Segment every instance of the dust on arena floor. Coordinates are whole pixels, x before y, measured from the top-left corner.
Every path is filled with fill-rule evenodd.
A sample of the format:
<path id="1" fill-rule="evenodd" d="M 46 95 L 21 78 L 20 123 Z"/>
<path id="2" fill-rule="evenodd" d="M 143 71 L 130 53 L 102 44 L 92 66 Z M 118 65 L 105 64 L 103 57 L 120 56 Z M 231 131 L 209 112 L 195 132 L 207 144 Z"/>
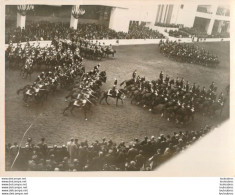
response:
<path id="1" fill-rule="evenodd" d="M 196 114 L 194 121 L 182 126 L 178 126 L 174 123 L 160 117 L 160 114 L 152 114 L 146 109 L 131 104 L 129 99 L 125 99 L 124 105 L 115 106 L 114 100 L 109 99 L 110 105 L 103 104 L 92 107 L 92 112 L 88 113 L 88 121 L 85 121 L 83 114 L 79 110 L 75 111 L 75 117 L 68 112 L 66 116 L 62 116 L 62 111 L 67 105 L 63 98 L 68 94 L 68 91 L 62 90 L 57 91 L 54 95 L 50 95 L 43 106 L 34 104 L 29 107 L 25 107 L 21 96 L 16 95 L 16 91 L 27 84 L 31 84 L 37 76 L 38 72 L 33 73 L 31 81 L 28 79 L 22 79 L 19 74 L 19 70 L 12 70 L 6 69 L 6 92 L 5 96 L 6 114 L 6 143 L 20 142 L 25 131 L 36 118 L 38 117 L 25 138 L 29 136 L 33 138 L 34 143 L 37 143 L 41 137 L 45 137 L 48 144 L 63 144 L 72 137 L 76 137 L 81 141 L 87 140 L 90 141 L 100 140 L 104 137 L 111 139 L 117 142 L 124 141 L 130 142 L 133 138 L 141 138 L 152 135 L 157 136 L 162 133 L 171 135 L 174 131 L 195 130 L 200 128 L 206 124 L 215 125 L 225 120 L 229 117 L 229 101 L 227 101 L 221 117 L 217 114 L 215 118 L 209 118 L 200 114 Z M 107 82 L 101 88 L 105 90 L 111 88 L 113 84 L 114 78 L 118 79 L 119 85 L 123 80 L 131 78 L 132 72 L 136 69 L 138 75 L 144 76 L 148 79 L 154 79 L 159 76 L 160 70 L 172 77 L 183 77 L 192 84 L 194 82 L 207 88 L 212 81 L 215 81 L 218 88 L 218 93 L 225 91 L 225 87 L 229 84 L 230 67 L 229 48 L 229 42 L 221 42 L 217 43 L 196 43 L 200 46 L 218 55 L 221 62 L 217 69 L 209 68 L 192 64 L 183 64 L 176 62 L 170 60 L 159 53 L 158 45 L 119 46 L 115 47 L 117 52 L 114 58 L 103 59 L 101 62 L 101 69 L 107 71 Z M 85 59 L 84 64 L 87 70 L 91 69 L 100 62 Z"/>

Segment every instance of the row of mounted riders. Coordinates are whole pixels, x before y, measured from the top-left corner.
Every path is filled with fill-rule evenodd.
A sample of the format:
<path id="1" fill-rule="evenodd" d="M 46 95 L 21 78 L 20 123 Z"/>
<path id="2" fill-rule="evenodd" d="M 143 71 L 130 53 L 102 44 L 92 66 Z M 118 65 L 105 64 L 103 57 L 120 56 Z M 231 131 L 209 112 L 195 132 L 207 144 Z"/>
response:
<path id="1" fill-rule="evenodd" d="M 114 50 L 111 44 L 109 46 L 104 43 L 102 44 L 99 42 L 98 41 L 94 42 L 93 40 L 82 39 L 76 40 L 78 41 L 72 40 L 74 41 L 67 40 L 61 41 L 61 42 L 56 39 L 54 39 L 53 38 L 52 43 L 58 47 L 58 46 L 63 45 L 63 48 L 68 49 L 69 49 L 73 52 L 77 51 L 77 49 L 80 50 L 80 55 L 85 58 L 96 60 L 101 60 L 102 58 L 109 57 L 109 55 L 112 55 L 113 58 L 116 52 L 115 48 Z"/>
<path id="2" fill-rule="evenodd" d="M 183 62 L 196 64 L 210 67 L 214 67 L 214 68 L 218 66 L 220 62 L 219 61 L 217 56 L 209 53 L 209 52 L 204 50 L 203 48 L 199 48 L 198 46 L 186 44 L 177 43 L 176 41 L 170 41 L 166 40 L 165 42 L 161 40 L 159 44 L 160 52 L 161 53 L 171 59 L 175 60 L 179 62 Z"/>
<path id="3" fill-rule="evenodd" d="M 81 45 L 81 43 L 72 43 L 53 40 L 51 46 L 41 47 L 40 48 L 40 44 L 36 45 L 32 44 L 31 46 L 29 42 L 26 43 L 24 48 L 22 48 L 22 45 L 18 43 L 16 47 L 11 43 L 7 49 L 5 55 L 6 55 L 6 59 L 9 63 L 9 67 L 14 68 L 20 68 L 23 78 L 31 75 L 34 69 L 42 69 L 42 66 L 45 65 L 47 70 L 52 70 L 56 66 L 60 65 L 62 66 L 66 64 L 70 64 L 74 61 L 82 62 L 83 57 L 90 57 L 94 59 L 100 59 L 105 56 L 109 56 L 111 54 L 114 56 L 115 51 L 110 44 L 108 47 L 104 45 L 101 47 L 99 43 L 94 44 L 88 41 L 83 41 Z"/>
<path id="4" fill-rule="evenodd" d="M 83 110 L 86 121 L 87 119 L 87 112 L 91 110 L 92 105 L 96 105 L 99 100 L 101 104 L 104 99 L 108 105 L 108 97 L 116 98 L 116 106 L 119 100 L 123 101 L 124 97 L 129 95 L 132 104 L 140 105 L 149 109 L 149 111 L 158 112 L 169 120 L 174 120 L 178 123 L 182 124 L 188 121 L 193 120 L 195 112 L 200 112 L 210 116 L 214 116 L 217 110 L 220 110 L 220 115 L 222 111 L 226 100 L 222 92 L 216 101 L 216 93 L 217 88 L 213 82 L 207 91 L 204 87 L 202 89 L 194 84 L 191 86 L 182 79 L 170 79 L 167 75 L 164 80 L 162 72 L 158 80 L 146 81 L 144 77 L 135 76 L 136 73 L 133 73 L 133 78 L 122 82 L 120 86 L 125 85 L 124 89 L 117 89 L 117 80 L 115 80 L 115 85 L 112 89 L 102 92 L 101 88 L 102 84 L 106 82 L 106 71 L 99 72 L 99 65 L 95 66 L 93 70 L 85 73 L 84 68 L 81 64 L 68 67 L 69 68 L 56 67 L 54 73 L 50 72 L 46 73 L 41 73 L 36 80 L 33 85 L 28 85 L 21 89 L 17 93 L 23 90 L 23 99 L 27 104 L 30 100 L 35 100 L 38 102 L 46 100 L 49 93 L 53 93 L 60 86 L 63 88 L 70 89 L 69 94 L 64 98 L 69 102 L 67 107 L 63 111 L 63 115 L 69 109 L 72 115 L 75 108 Z"/>
<path id="5" fill-rule="evenodd" d="M 162 71 L 159 79 L 151 81 L 146 81 L 144 77 L 136 77 L 134 72 L 132 79 L 122 82 L 121 85 L 125 85 L 124 89 L 127 91 L 127 95 L 131 98 L 131 103 L 135 103 L 136 105 L 140 105 L 147 108 L 151 111 L 156 113 L 159 112 L 162 117 L 166 117 L 168 121 L 172 120 L 177 122 L 175 123 L 184 123 L 191 120 L 194 120 L 194 116 L 195 112 L 199 112 L 207 115 L 213 117 L 219 109 L 221 115 L 224 105 L 226 100 L 222 92 L 216 100 L 216 92 L 217 88 L 213 82 L 207 91 L 204 86 L 202 89 L 194 84 L 190 87 L 189 82 L 185 82 L 184 79 L 180 80 L 177 78 L 176 80 L 168 78 L 168 75 L 164 80 Z"/>
<path id="6" fill-rule="evenodd" d="M 222 93 L 216 102 L 216 88 L 213 83 L 207 92 L 204 87 L 202 90 L 194 85 L 190 87 L 188 82 L 185 84 L 184 80 L 179 81 L 178 79 L 175 81 L 167 76 L 164 80 L 162 71 L 158 80 L 150 82 L 145 80 L 145 78 L 136 77 L 136 70 L 133 74 L 133 78 L 130 80 L 122 82 L 121 85 L 126 84 L 125 89 L 116 89 L 117 81 L 115 81 L 113 89 L 102 93 L 101 94 L 100 87 L 106 80 L 106 72 L 99 72 L 99 65 L 95 66 L 93 70 L 85 74 L 85 69 L 82 63 L 82 58 L 76 55 L 80 53 L 75 47 L 75 52 L 72 52 L 73 48 L 66 43 L 58 42 L 54 42 L 52 46 L 45 49 L 51 53 L 55 51 L 62 50 L 67 52 L 66 57 L 60 59 L 58 64 L 59 66 L 52 67 L 52 72 L 41 73 L 33 84 L 34 85 L 28 85 L 21 89 L 17 93 L 23 90 L 23 100 L 27 103 L 30 99 L 36 100 L 36 102 L 42 102 L 47 99 L 48 94 L 55 92 L 58 87 L 68 89 L 74 86 L 69 95 L 71 99 L 68 106 L 64 112 L 70 108 L 71 113 L 74 107 L 83 108 L 86 117 L 86 113 L 90 108 L 100 97 L 100 103 L 104 98 L 108 105 L 107 98 L 110 97 L 116 98 L 116 105 L 120 99 L 123 103 L 123 99 L 127 93 L 132 99 L 132 104 L 135 100 L 136 103 L 147 107 L 151 110 L 160 109 L 161 114 L 167 116 L 168 120 L 172 118 L 176 119 L 176 121 L 184 122 L 186 120 L 193 119 L 195 110 L 214 115 L 216 110 L 220 109 L 222 113 L 222 110 L 225 100 Z M 26 49 L 35 48 L 27 45 Z"/>
<path id="7" fill-rule="evenodd" d="M 107 102 L 108 97 L 116 98 L 122 100 L 122 97 L 125 93 L 120 89 L 118 94 L 109 94 L 109 91 L 103 92 L 102 93 L 101 88 L 102 84 L 106 82 L 107 77 L 105 71 L 99 71 L 99 65 L 95 66 L 94 69 L 86 73 L 83 65 L 80 62 L 79 64 L 70 66 L 66 68 L 60 66 L 55 68 L 55 71 L 46 73 L 42 72 L 37 78 L 33 84 L 34 85 L 27 85 L 23 88 L 18 90 L 17 93 L 18 95 L 22 90 L 23 94 L 23 99 L 27 106 L 30 101 L 35 101 L 38 103 L 43 103 L 47 98 L 50 93 L 54 93 L 57 89 L 62 88 L 68 89 L 70 90 L 69 94 L 64 99 L 69 102 L 67 107 L 63 111 L 63 115 L 69 109 L 72 115 L 75 108 L 81 109 L 84 112 L 85 120 L 87 120 L 87 112 L 91 110 L 92 105 L 96 105 L 99 99 L 100 104 L 104 98 Z"/>

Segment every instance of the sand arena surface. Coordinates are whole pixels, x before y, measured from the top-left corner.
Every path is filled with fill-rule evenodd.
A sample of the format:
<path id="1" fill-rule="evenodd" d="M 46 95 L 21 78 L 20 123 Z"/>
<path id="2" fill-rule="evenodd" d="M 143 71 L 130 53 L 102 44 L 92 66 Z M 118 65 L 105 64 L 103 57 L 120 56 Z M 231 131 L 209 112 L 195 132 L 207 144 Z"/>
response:
<path id="1" fill-rule="evenodd" d="M 30 125 L 36 117 L 40 114 L 37 120 L 28 133 L 26 137 L 32 137 L 34 143 L 38 143 L 41 137 L 45 137 L 46 141 L 49 145 L 56 144 L 60 145 L 65 143 L 72 137 L 77 137 L 81 141 L 88 140 L 89 142 L 102 139 L 104 137 L 111 139 L 116 142 L 124 141 L 129 142 L 136 137 L 141 139 L 145 136 L 157 136 L 161 133 L 167 134 L 171 134 L 175 131 L 191 130 L 195 130 L 200 128 L 206 124 L 210 125 L 220 123 L 229 117 L 229 103 L 227 100 L 223 113 L 221 117 L 217 116 L 211 119 L 196 113 L 194 121 L 184 126 L 178 126 L 174 123 L 160 117 L 160 114 L 152 114 L 146 109 L 131 104 L 129 99 L 124 99 L 124 105 L 119 104 L 116 108 L 114 99 L 109 99 L 109 106 L 104 101 L 102 105 L 92 106 L 92 112 L 88 112 L 88 121 L 85 121 L 83 114 L 78 110 L 74 111 L 75 116 L 72 116 L 68 111 L 66 116 L 62 116 L 62 111 L 68 104 L 63 100 L 68 93 L 66 90 L 58 90 L 54 95 L 50 94 L 43 106 L 34 104 L 29 107 L 25 107 L 22 99 L 22 95 L 18 96 L 15 92 L 27 84 L 32 84 L 39 72 L 35 72 L 32 76 L 32 79 L 22 79 L 19 70 L 12 70 L 6 69 L 6 92 L 5 96 L 6 114 L 6 143 L 20 142 L 24 132 Z M 114 48 L 118 51 L 114 58 L 103 59 L 101 62 L 84 59 L 84 64 L 88 72 L 95 65 L 101 63 L 101 70 L 106 70 L 107 74 L 107 81 L 102 87 L 103 91 L 112 87 L 114 78 L 118 78 L 118 85 L 124 80 L 131 78 L 132 72 L 136 69 L 137 75 L 144 76 L 150 80 L 158 78 L 161 70 L 164 72 L 164 77 L 167 73 L 170 77 L 184 77 L 184 79 L 190 81 L 190 84 L 195 83 L 208 88 L 213 80 L 218 87 L 218 95 L 229 84 L 230 66 L 229 54 L 230 56 L 229 42 L 223 42 L 219 43 L 196 43 L 200 46 L 218 55 L 221 62 L 217 69 L 209 68 L 193 64 L 183 64 L 170 60 L 159 53 L 158 45 L 120 46 Z"/>

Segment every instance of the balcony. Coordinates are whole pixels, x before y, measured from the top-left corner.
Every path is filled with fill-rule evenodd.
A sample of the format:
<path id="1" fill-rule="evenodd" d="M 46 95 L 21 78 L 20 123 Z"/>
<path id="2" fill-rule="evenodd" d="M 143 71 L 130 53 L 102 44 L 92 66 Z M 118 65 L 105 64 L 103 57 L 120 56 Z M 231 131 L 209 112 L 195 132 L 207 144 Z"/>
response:
<path id="1" fill-rule="evenodd" d="M 212 14 L 211 7 L 210 5 L 199 5 L 197 8 L 197 12 L 205 13 L 208 14 Z"/>
<path id="2" fill-rule="evenodd" d="M 228 16 L 229 18 L 230 14 L 230 10 L 228 8 L 218 7 L 216 14 L 216 15 L 223 16 Z"/>

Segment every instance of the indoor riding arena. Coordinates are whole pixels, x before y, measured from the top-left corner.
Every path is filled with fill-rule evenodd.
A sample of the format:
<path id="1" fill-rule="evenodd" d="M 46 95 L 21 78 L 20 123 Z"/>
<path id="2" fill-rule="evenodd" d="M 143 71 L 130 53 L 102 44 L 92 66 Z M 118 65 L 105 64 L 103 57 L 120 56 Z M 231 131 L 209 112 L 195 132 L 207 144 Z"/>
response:
<path id="1" fill-rule="evenodd" d="M 172 14 L 178 5 L 166 5 L 168 11 L 164 14 L 160 5 L 156 5 L 156 9 L 145 6 L 152 11 L 148 19 L 132 13 L 127 22 L 119 23 L 119 17 L 126 18 L 129 12 L 138 13 L 131 7 L 121 9 L 122 5 L 92 5 L 90 0 L 87 5 L 74 6 L 70 5 L 50 6 L 45 5 L 7 6 L 6 13 L 5 94 L 5 140 L 8 157 L 6 157 L 7 170 L 63 170 L 67 171 L 76 170 L 80 171 L 87 170 L 151 170 L 158 166 L 158 161 L 151 160 L 155 153 L 164 156 L 167 148 L 172 151 L 177 151 L 183 148 L 180 144 L 173 149 L 174 141 L 166 147 L 164 143 L 173 135 L 178 142 L 187 145 L 202 136 L 191 132 L 203 132 L 208 129 L 212 129 L 229 119 L 230 52 L 228 8 L 219 6 L 212 19 L 205 19 L 208 24 L 201 23 L 197 13 L 213 10 L 212 8 L 198 5 L 195 9 L 196 15 L 191 19 L 182 17 L 185 9 L 194 9 L 187 5 L 180 11 L 177 23 Z M 108 160 L 104 167 L 98 168 L 92 165 L 89 155 L 96 145 L 105 148 L 107 143 L 107 149 L 100 149 L 94 150 L 94 156 L 111 155 L 115 156 L 125 144 L 126 166 Z M 74 168 L 64 169 L 59 162 L 60 156 L 52 151 L 65 148 L 70 165 Z M 51 159 L 54 155 L 59 166 L 50 165 L 40 169 L 39 163 Z M 137 159 L 129 155 L 131 148 L 138 151 L 136 155 L 143 155 L 147 162 L 140 164 Z M 106 80 L 102 81 L 96 91 L 92 87 L 101 77 L 102 71 Z M 28 148 L 31 152 L 27 157 L 28 162 L 23 162 L 21 154 Z M 70 146 L 76 138 L 76 152 L 75 157 Z M 43 151 L 39 152 L 43 144 L 48 150 L 43 157 Z M 152 143 L 154 153 L 144 147 Z M 192 141 L 184 142 L 185 137 L 190 133 Z M 81 155 L 83 148 L 89 154 L 86 158 Z M 19 157 L 15 158 L 18 148 L 22 148 Z M 224 21 L 215 18 L 224 11 L 221 17 Z M 78 159 L 80 168 L 75 165 Z M 154 146 L 160 143 L 160 149 Z M 51 21 L 44 21 L 47 17 Z M 141 149 L 135 147 L 141 145 Z M 31 159 L 30 155 L 36 157 Z M 210 23 L 216 21 L 214 25 Z"/>

